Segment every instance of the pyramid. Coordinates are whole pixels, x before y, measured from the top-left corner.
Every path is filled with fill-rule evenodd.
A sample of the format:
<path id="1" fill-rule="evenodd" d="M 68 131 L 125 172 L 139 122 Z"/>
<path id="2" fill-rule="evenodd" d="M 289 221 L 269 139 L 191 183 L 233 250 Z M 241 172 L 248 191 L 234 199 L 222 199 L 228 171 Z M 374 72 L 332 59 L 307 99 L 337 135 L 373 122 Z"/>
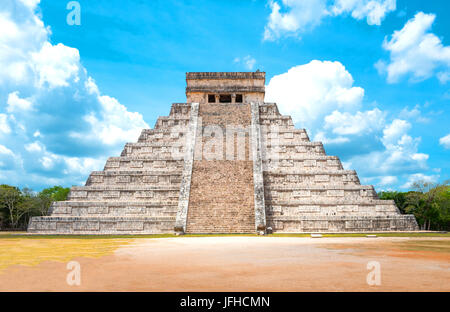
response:
<path id="1" fill-rule="evenodd" d="M 148 234 L 171 233 L 210 233 L 319 232 L 366 232 L 419 230 L 414 215 L 402 215 L 392 200 L 379 200 L 373 186 L 361 184 L 355 170 L 344 170 L 338 157 L 326 155 L 322 142 L 311 142 L 305 129 L 295 129 L 291 117 L 280 114 L 275 103 L 264 103 L 265 72 L 252 72 L 195 72 L 186 74 L 186 89 L 187 103 L 173 103 L 168 117 L 159 117 L 153 129 L 144 129 L 136 143 L 127 143 L 120 157 L 109 157 L 103 170 L 90 173 L 85 186 L 73 186 L 66 201 L 52 203 L 48 216 L 31 218 L 28 228 L 29 233 L 54 234 Z"/>

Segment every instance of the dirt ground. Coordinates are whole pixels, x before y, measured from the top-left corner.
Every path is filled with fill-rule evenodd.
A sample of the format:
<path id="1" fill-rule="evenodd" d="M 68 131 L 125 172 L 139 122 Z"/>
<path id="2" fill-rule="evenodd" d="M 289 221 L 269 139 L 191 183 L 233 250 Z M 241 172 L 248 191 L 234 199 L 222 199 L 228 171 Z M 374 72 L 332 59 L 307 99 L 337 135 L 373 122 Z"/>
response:
<path id="1" fill-rule="evenodd" d="M 382 238 L 348 237 L 313 238 L 305 237 L 197 237 L 114 239 L 32 239 L 25 238 L 0 239 L 0 291 L 240 291 L 450 291 L 450 238 L 435 237 L 431 238 L 386 237 Z M 74 270 L 66 268 L 69 261 L 77 261 L 80 265 L 80 285 L 69 286 L 66 280 L 69 273 Z M 366 267 L 371 260 L 380 263 L 380 285 L 367 285 L 367 275 L 374 269 Z"/>

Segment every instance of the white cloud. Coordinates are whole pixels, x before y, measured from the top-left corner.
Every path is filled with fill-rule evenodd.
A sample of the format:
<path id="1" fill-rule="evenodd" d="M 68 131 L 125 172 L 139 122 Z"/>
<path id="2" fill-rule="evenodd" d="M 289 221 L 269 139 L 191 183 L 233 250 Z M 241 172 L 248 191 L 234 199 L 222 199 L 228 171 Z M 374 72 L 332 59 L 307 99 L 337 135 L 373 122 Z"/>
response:
<path id="1" fill-rule="evenodd" d="M 274 40 L 285 34 L 297 34 L 298 32 L 302 32 L 310 28 L 312 28 L 320 24 L 321 20 L 327 13 L 325 0 L 282 0 L 282 4 L 286 7 L 287 11 L 286 13 L 281 12 L 281 8 L 279 3 L 275 1 L 270 1 L 269 3 L 271 11 L 267 25 L 265 26 L 264 39 L 267 40 Z"/>
<path id="2" fill-rule="evenodd" d="M 4 146 L 0 144 L 0 154 L 10 155 L 14 155 L 14 154 L 11 150 Z"/>
<path id="3" fill-rule="evenodd" d="M 242 64 L 247 70 L 253 70 L 254 67 L 256 63 L 256 61 L 252 56 L 248 55 L 242 58 L 238 57 L 237 56 L 234 60 L 234 63 Z"/>
<path id="4" fill-rule="evenodd" d="M 34 83 L 33 78 L 33 66 L 30 61 L 31 53 L 41 48 L 44 42 L 46 42 L 50 33 L 50 28 L 45 27 L 42 21 L 34 12 L 34 8 L 33 1 L 18 1 L 4 0 L 2 8 L 0 10 L 0 45 L 0 68 L 3 68 L 0 72 L 0 84 L 7 85 L 13 85 L 16 83 Z"/>
<path id="5" fill-rule="evenodd" d="M 420 138 L 414 138 L 407 134 L 412 125 L 405 120 L 395 119 L 383 129 L 383 136 L 381 140 L 385 149 L 381 151 L 374 151 L 367 154 L 360 155 L 356 155 L 349 160 L 353 166 L 360 169 L 362 173 L 367 175 L 380 174 L 388 174 L 388 175 L 422 171 L 428 169 L 427 162 L 429 155 L 418 152 L 418 146 L 420 142 Z"/>
<path id="6" fill-rule="evenodd" d="M 413 120 L 420 123 L 427 123 L 431 121 L 430 118 L 422 116 L 422 113 L 419 108 L 420 108 L 418 104 L 414 107 L 410 111 L 408 107 L 404 107 L 400 113 L 399 113 L 398 117 L 401 118 Z"/>
<path id="7" fill-rule="evenodd" d="M 427 175 L 420 173 L 416 173 L 408 176 L 408 179 L 406 183 L 401 186 L 401 188 L 407 189 L 411 189 L 412 188 L 414 183 L 417 182 L 436 183 L 438 180 L 440 176 L 438 175 Z"/>
<path id="8" fill-rule="evenodd" d="M 327 137 L 325 132 L 323 131 L 319 131 L 314 137 L 314 141 L 319 141 L 323 143 L 324 144 L 339 144 L 351 142 L 349 138 L 340 136 L 335 138 L 329 138 Z"/>
<path id="9" fill-rule="evenodd" d="M 437 70 L 441 69 L 438 76 L 443 84 L 448 80 L 448 70 L 450 66 L 450 47 L 443 45 L 441 39 L 434 34 L 430 32 L 431 27 L 435 20 L 436 15 L 419 12 L 413 18 L 408 21 L 402 29 L 393 33 L 390 40 L 386 38 L 383 44 L 383 48 L 390 52 L 390 62 L 387 64 L 381 60 L 376 66 L 380 72 L 387 71 L 387 79 L 389 83 L 394 83 L 399 81 L 401 77 L 411 73 L 413 81 L 420 81 L 431 77 Z"/>
<path id="10" fill-rule="evenodd" d="M 347 112 L 342 113 L 338 111 L 335 111 L 331 114 L 325 117 L 325 129 L 332 129 L 333 134 L 344 135 L 361 135 L 368 132 L 372 132 L 380 129 L 384 127 L 385 122 L 384 118 L 386 114 L 377 108 L 370 111 L 361 112 L 359 111 L 354 115 Z"/>
<path id="11" fill-rule="evenodd" d="M 36 53 L 32 53 L 32 60 L 39 77 L 39 81 L 40 87 L 46 83 L 52 88 L 55 87 L 66 86 L 70 85 L 68 79 L 72 78 L 75 83 L 79 78 L 77 74 L 80 68 L 80 57 L 77 49 L 68 47 L 60 43 L 56 45 L 53 45 L 46 41 L 40 51 Z"/>
<path id="12" fill-rule="evenodd" d="M 405 120 L 395 119 L 394 121 L 383 130 L 383 138 L 382 140 L 385 145 L 385 146 L 394 145 L 398 143 L 401 138 L 405 135 L 407 131 L 411 128 L 411 124 Z"/>
<path id="13" fill-rule="evenodd" d="M 25 5 L 31 9 L 35 9 L 36 7 L 40 2 L 40 0 L 18 0 L 20 1 Z"/>
<path id="14" fill-rule="evenodd" d="M 440 146 L 441 144 L 444 148 L 449 149 L 450 149 L 450 134 L 447 135 L 439 139 Z"/>
<path id="15" fill-rule="evenodd" d="M 311 127 L 315 126 L 317 128 L 319 123 L 322 123 L 324 117 L 336 110 L 343 111 L 352 111 L 360 107 L 364 94 L 363 88 L 353 86 L 353 79 L 351 75 L 340 62 L 321 61 L 315 60 L 307 64 L 296 66 L 288 70 L 288 72 L 273 77 L 270 81 L 266 88 L 266 101 L 270 101 L 277 102 L 281 111 L 285 114 L 291 115 L 295 123 L 300 122 L 302 126 Z"/>
<path id="16" fill-rule="evenodd" d="M 406 107 L 397 115 L 372 106 L 369 110 L 364 102 L 364 89 L 355 86 L 352 76 L 340 62 L 313 61 L 307 64 L 293 67 L 285 73 L 273 77 L 266 87 L 266 102 L 272 101 L 277 103 L 281 114 L 291 115 L 298 126 L 307 128 L 309 134 L 316 141 L 320 141 L 324 143 L 327 154 L 339 156 L 345 169 L 356 169 L 361 180 L 375 184 L 381 189 L 391 188 L 402 184 L 412 174 L 425 174 L 429 169 L 427 163 L 430 156 L 419 151 L 420 137 L 413 137 L 409 133 L 413 127 L 414 121 L 425 120 L 418 105 L 411 109 Z"/>
<path id="17" fill-rule="evenodd" d="M 378 181 L 378 185 L 387 186 L 392 185 L 398 182 L 398 178 L 395 176 L 383 176 L 382 178 L 381 176 L 379 183 Z"/>
<path id="18" fill-rule="evenodd" d="M 336 0 L 334 6 L 332 6 L 331 10 L 334 15 L 339 15 L 344 13 L 351 12 L 352 17 L 359 20 L 366 18 L 369 25 L 381 25 L 382 21 L 388 13 L 396 10 L 396 0 Z"/>
<path id="19" fill-rule="evenodd" d="M 264 32 L 264 40 L 275 40 L 285 35 L 290 36 L 296 36 L 319 25 L 324 17 L 331 16 L 336 16 L 350 13 L 352 17 L 359 20 L 366 18 L 369 25 L 380 25 L 382 21 L 388 13 L 396 9 L 396 0 L 298 0 L 282 0 L 279 2 L 272 0 L 268 2 L 271 10 Z"/>
<path id="20" fill-rule="evenodd" d="M 450 72 L 448 71 L 444 71 L 446 72 L 439 72 L 437 73 L 437 77 L 441 83 L 442 84 L 446 84 L 450 79 Z"/>
<path id="21" fill-rule="evenodd" d="M 114 98 L 107 96 L 98 96 L 98 99 L 101 104 L 103 109 L 100 115 L 92 113 L 92 114 L 85 116 L 85 120 L 91 125 L 92 131 L 87 137 L 85 133 L 72 132 L 71 135 L 76 138 L 82 138 L 94 141 L 99 139 L 103 145 L 117 145 L 122 142 L 132 139 L 135 140 L 139 135 L 142 128 L 147 128 L 149 127 L 144 121 L 141 114 L 134 112 L 128 112 L 125 106 L 121 104 Z"/>
<path id="22" fill-rule="evenodd" d="M 39 14 L 35 12 L 40 1 L 34 0 L 3 0 L 0 11 L 0 94 L 8 95 L 5 105 L 0 105 L 0 129 L 1 143 L 14 153 L 14 157 L 0 159 L 0 176 L 5 177 L 0 183 L 5 183 L 42 188 L 46 183 L 66 185 L 85 180 L 90 170 L 100 170 L 107 156 L 116 155 L 125 142 L 136 140 L 142 128 L 149 128 L 139 113 L 131 112 L 117 100 L 102 93 L 81 63 L 79 51 L 60 43 L 53 45 L 50 41 L 50 28 L 45 26 Z M 32 110 L 32 114 L 22 113 Z"/>
<path id="23" fill-rule="evenodd" d="M 43 148 L 39 142 L 35 142 L 25 145 L 25 150 L 27 150 L 29 152 L 40 152 L 44 149 Z"/>
<path id="24" fill-rule="evenodd" d="M 7 118 L 8 118 L 6 114 L 0 114 L 0 133 L 4 133 L 7 134 L 11 132 L 11 129 L 8 123 Z"/>
<path id="25" fill-rule="evenodd" d="M 7 105 L 8 103 L 6 110 L 11 113 L 11 112 L 20 111 L 28 111 L 32 109 L 32 102 L 28 99 L 23 99 L 19 97 L 19 93 L 17 90 L 16 92 L 10 93 L 8 96 Z"/>

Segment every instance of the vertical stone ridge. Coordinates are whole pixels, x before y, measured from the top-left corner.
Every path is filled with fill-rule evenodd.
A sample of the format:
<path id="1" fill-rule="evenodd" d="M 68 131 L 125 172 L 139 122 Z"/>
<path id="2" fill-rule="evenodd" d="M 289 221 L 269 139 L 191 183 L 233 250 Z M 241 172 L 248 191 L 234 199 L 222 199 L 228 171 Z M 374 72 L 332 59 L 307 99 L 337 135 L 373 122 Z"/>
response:
<path id="1" fill-rule="evenodd" d="M 261 134 L 259 112 L 259 103 L 255 102 L 251 102 L 251 141 L 253 165 L 254 187 L 255 220 L 255 227 L 257 231 L 265 231 L 266 227 L 265 205 L 264 192 L 264 186 L 262 162 Z"/>
<path id="2" fill-rule="evenodd" d="M 196 139 L 198 118 L 199 104 L 197 103 L 191 103 L 191 112 L 186 142 L 184 164 L 180 189 L 180 193 L 179 197 L 178 208 L 174 231 L 180 233 L 184 233 L 186 229 L 188 208 L 191 184 L 192 172 L 194 157 L 195 145 Z"/>

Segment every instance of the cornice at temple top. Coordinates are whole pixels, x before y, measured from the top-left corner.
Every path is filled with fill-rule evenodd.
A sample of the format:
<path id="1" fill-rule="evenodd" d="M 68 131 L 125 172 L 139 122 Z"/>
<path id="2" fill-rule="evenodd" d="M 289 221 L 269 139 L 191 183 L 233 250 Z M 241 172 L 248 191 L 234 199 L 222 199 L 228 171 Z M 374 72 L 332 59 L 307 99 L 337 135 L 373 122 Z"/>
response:
<path id="1" fill-rule="evenodd" d="M 242 79 L 264 79 L 265 81 L 265 72 L 255 71 L 257 72 L 187 72 L 186 75 L 186 79 Z"/>

